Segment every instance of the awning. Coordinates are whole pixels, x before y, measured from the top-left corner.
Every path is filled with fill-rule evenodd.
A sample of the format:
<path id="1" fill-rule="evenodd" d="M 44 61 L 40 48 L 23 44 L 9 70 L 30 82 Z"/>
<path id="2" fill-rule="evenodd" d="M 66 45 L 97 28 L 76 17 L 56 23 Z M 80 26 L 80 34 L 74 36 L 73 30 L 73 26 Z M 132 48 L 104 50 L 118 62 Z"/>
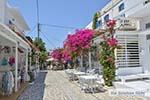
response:
<path id="1" fill-rule="evenodd" d="M 19 42 L 19 45 L 26 48 L 30 48 L 29 44 L 21 37 L 17 34 L 14 32 L 4 24 L 2 23 L 0 23 L 0 29 L 1 33 L 0 34 L 5 37 L 6 37 L 10 40 L 16 43 Z"/>

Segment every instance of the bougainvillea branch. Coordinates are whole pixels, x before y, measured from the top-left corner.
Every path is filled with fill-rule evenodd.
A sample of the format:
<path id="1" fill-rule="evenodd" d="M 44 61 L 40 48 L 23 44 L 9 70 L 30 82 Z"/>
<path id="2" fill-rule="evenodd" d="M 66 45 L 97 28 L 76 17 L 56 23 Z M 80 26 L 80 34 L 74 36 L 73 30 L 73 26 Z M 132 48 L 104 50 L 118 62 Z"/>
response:
<path id="1" fill-rule="evenodd" d="M 62 49 L 58 48 L 58 49 L 53 50 L 51 54 L 52 57 L 56 60 L 61 61 L 62 57 Z"/>
<path id="2" fill-rule="evenodd" d="M 74 56 L 75 55 L 80 55 L 81 51 L 83 51 L 89 48 L 90 46 L 90 44 L 94 35 L 94 31 L 89 29 L 82 29 L 80 30 L 76 30 L 75 34 L 68 35 L 68 36 L 64 44 L 64 50 L 65 48 L 67 52 L 68 51 L 72 56 L 73 58 Z"/>
<path id="3" fill-rule="evenodd" d="M 113 85 L 112 82 L 113 82 L 115 78 L 115 74 L 116 70 L 115 63 L 114 51 L 118 46 L 118 42 L 116 38 L 114 37 L 115 29 L 114 29 L 116 22 L 115 20 L 111 20 L 107 22 L 107 32 L 101 35 L 101 39 L 103 40 L 100 44 L 101 48 L 100 53 L 100 62 L 103 67 L 103 77 L 105 81 L 105 83 L 107 86 L 111 86 Z"/>
<path id="4" fill-rule="evenodd" d="M 89 48 L 91 44 L 92 39 L 94 35 L 94 31 L 89 29 L 82 29 L 80 30 L 76 30 L 74 34 L 69 34 L 67 37 L 67 38 L 64 43 L 64 48 L 62 49 L 57 49 L 53 50 L 53 52 L 51 54 L 52 57 L 58 61 L 64 62 L 64 61 L 66 62 L 72 60 L 81 54 L 81 52 L 87 49 L 89 49 Z"/>

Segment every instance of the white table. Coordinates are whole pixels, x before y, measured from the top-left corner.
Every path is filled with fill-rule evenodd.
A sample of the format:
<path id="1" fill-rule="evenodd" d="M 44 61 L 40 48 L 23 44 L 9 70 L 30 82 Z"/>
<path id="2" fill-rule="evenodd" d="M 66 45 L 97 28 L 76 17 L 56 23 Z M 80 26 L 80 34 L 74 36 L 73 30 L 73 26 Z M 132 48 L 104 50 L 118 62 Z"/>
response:
<path id="1" fill-rule="evenodd" d="M 73 74 L 73 80 L 80 78 L 79 77 L 79 76 L 86 75 L 86 73 L 84 72 L 75 71 L 71 74 Z"/>
<path id="2" fill-rule="evenodd" d="M 83 75 L 85 76 L 80 76 L 81 79 L 89 80 L 93 79 L 97 79 L 97 76 L 95 75 Z"/>
<path id="3" fill-rule="evenodd" d="M 94 90 L 94 86 L 95 88 L 97 84 L 96 81 L 101 77 L 99 77 L 96 75 L 88 75 L 84 76 L 79 76 L 79 82 L 81 86 L 82 91 L 84 89 L 89 89 L 93 92 L 92 93 L 94 92 L 93 88 Z"/>
<path id="4" fill-rule="evenodd" d="M 87 73 L 83 72 L 79 72 L 77 71 L 72 73 L 77 76 L 85 75 Z"/>
<path id="5" fill-rule="evenodd" d="M 99 78 L 97 76 L 93 75 L 86 75 L 84 76 L 79 76 L 79 83 L 82 83 L 90 85 L 90 84 L 94 84 L 94 82 Z"/>
<path id="6" fill-rule="evenodd" d="M 87 74 L 85 72 L 81 72 L 74 69 L 69 69 L 65 71 L 67 75 L 68 75 L 70 79 L 74 81 L 74 80 L 78 79 L 78 75 L 79 76 Z"/>

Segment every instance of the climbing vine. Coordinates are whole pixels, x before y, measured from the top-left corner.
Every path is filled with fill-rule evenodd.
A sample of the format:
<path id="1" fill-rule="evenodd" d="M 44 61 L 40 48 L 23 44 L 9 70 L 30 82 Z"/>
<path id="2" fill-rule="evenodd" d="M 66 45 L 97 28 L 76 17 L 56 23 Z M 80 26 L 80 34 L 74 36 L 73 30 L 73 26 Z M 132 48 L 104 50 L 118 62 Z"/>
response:
<path id="1" fill-rule="evenodd" d="M 92 28 L 95 29 L 97 28 L 97 25 L 98 19 L 100 15 L 97 11 L 94 15 L 93 20 Z"/>

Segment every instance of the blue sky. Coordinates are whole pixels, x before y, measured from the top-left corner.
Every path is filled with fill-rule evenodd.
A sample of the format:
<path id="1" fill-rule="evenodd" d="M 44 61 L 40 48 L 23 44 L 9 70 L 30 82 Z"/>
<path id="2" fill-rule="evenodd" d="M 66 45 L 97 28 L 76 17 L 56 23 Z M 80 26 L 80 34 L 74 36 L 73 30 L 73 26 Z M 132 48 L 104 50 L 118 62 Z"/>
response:
<path id="1" fill-rule="evenodd" d="M 39 0 L 40 16 L 40 23 L 43 24 L 48 24 L 64 26 L 79 28 L 83 28 L 91 21 L 94 14 L 96 12 L 106 5 L 110 0 Z M 36 13 L 36 0 L 8 0 L 10 5 L 18 7 L 23 15 L 29 26 L 31 30 L 32 31 L 26 34 L 27 35 L 28 35 L 34 38 L 37 36 L 37 32 L 35 28 L 33 27 L 36 27 L 37 20 Z M 41 26 L 41 32 L 40 36 L 44 41 L 46 44 L 47 50 L 62 46 L 64 41 L 66 37 L 69 32 L 72 32 L 76 29 L 66 29 L 53 27 L 45 26 Z"/>

